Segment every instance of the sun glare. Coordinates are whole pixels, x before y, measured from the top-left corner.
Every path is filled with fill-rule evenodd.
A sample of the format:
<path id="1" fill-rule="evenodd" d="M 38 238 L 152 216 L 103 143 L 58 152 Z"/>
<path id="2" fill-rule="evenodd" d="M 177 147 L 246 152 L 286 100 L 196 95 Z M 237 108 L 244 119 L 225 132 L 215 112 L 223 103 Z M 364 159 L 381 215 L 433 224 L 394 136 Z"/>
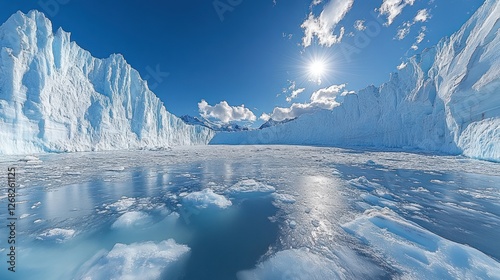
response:
<path id="1" fill-rule="evenodd" d="M 310 65 L 309 66 L 309 71 L 312 76 L 317 77 L 321 77 L 324 73 L 326 69 L 326 66 L 324 61 L 316 60 L 318 61 L 312 61 Z"/>
<path id="2" fill-rule="evenodd" d="M 326 60 L 322 59 L 315 58 L 309 62 L 308 69 L 309 79 L 316 82 L 321 83 L 322 78 L 324 78 L 328 71 L 328 64 Z"/>

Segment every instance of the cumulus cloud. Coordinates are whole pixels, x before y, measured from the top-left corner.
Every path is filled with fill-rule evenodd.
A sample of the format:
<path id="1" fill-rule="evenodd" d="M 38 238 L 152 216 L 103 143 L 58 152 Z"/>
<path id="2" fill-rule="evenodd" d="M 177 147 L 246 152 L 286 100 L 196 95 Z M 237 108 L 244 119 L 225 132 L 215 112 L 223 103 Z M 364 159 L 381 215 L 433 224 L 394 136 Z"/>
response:
<path id="1" fill-rule="evenodd" d="M 318 44 L 329 47 L 341 41 L 345 31 L 344 27 L 341 27 L 338 35 L 333 34 L 335 28 L 348 12 L 351 8 L 354 0 L 331 0 L 325 4 L 322 11 L 318 17 L 317 17 L 311 12 L 306 20 L 302 23 L 301 28 L 304 29 L 303 46 L 307 47 L 311 45 L 314 37 L 318 37 Z M 322 2 L 314 0 L 311 4 L 316 5 Z"/>
<path id="2" fill-rule="evenodd" d="M 266 122 L 272 117 L 268 114 L 264 113 L 262 113 L 260 117 L 259 118 L 259 119 L 264 121 Z"/>
<path id="3" fill-rule="evenodd" d="M 289 107 L 275 107 L 271 115 L 266 115 L 267 119 L 271 118 L 276 121 L 281 121 L 287 119 L 292 119 L 297 117 L 306 113 L 310 113 L 322 109 L 326 109 L 330 110 L 339 105 L 339 102 L 337 101 L 338 97 L 349 93 L 351 93 L 345 90 L 345 83 L 340 85 L 333 85 L 329 87 L 321 89 L 317 91 L 312 94 L 309 102 L 303 103 L 294 103 Z"/>
<path id="4" fill-rule="evenodd" d="M 396 17 L 398 16 L 407 5 L 411 5 L 410 6 L 414 4 L 415 0 L 384 0 L 381 6 L 378 10 L 381 16 L 382 15 L 386 15 L 387 17 L 387 21 L 386 25 L 391 25 Z"/>
<path id="5" fill-rule="evenodd" d="M 429 13 L 427 9 L 422 9 L 417 12 L 417 14 L 414 19 L 414 22 L 426 22 L 430 17 Z"/>
<path id="6" fill-rule="evenodd" d="M 200 115 L 206 118 L 212 118 L 220 120 L 224 123 L 228 123 L 232 121 L 255 121 L 256 117 L 252 111 L 247 108 L 243 105 L 239 106 L 230 106 L 226 101 L 222 101 L 214 106 L 209 105 L 205 100 L 201 100 L 198 104 L 199 111 Z"/>
<path id="7" fill-rule="evenodd" d="M 366 28 L 365 24 L 365 20 L 356 20 L 354 24 L 354 28 L 359 31 L 364 31 Z"/>

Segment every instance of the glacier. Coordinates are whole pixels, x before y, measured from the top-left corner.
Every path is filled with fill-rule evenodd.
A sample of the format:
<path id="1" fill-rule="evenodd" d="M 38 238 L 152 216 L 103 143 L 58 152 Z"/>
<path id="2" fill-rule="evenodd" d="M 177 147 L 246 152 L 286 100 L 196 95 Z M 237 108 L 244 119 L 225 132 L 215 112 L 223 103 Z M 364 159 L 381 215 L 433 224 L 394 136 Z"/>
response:
<path id="1" fill-rule="evenodd" d="M 140 74 L 129 65 L 122 55 L 114 54 L 105 59 L 94 58 L 91 54 L 70 40 L 70 33 L 63 31 L 60 27 L 54 34 L 51 21 L 38 11 L 32 11 L 27 14 L 18 12 L 9 18 L 0 28 L 0 136 L 2 140 L 0 154 L 22 154 L 42 152 L 65 152 L 125 149 L 160 148 L 175 145 L 207 144 L 215 132 L 204 127 L 188 125 L 167 111 L 160 99 L 148 88 L 147 82 L 140 78 Z"/>
<path id="2" fill-rule="evenodd" d="M 474 158 L 496 161 L 500 161 L 500 35 L 498 31 L 500 26 L 500 1 L 486 0 L 474 15 L 455 33 L 448 38 L 444 38 L 434 47 L 425 50 L 420 54 L 408 59 L 405 67 L 391 74 L 389 81 L 378 87 L 370 86 L 355 93 L 337 97 L 340 105 L 330 110 L 324 110 L 304 115 L 293 121 L 259 130 L 236 132 L 221 132 L 216 134 L 209 144 L 284 144 L 346 146 L 363 146 L 399 148 L 410 150 L 414 149 L 463 155 Z"/>

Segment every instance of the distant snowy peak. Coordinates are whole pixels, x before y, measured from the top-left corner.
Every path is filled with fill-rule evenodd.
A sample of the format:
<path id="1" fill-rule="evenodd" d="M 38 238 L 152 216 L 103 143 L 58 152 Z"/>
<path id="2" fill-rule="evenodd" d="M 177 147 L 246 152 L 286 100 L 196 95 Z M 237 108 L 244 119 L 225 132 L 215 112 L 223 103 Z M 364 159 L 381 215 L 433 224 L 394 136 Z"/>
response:
<path id="1" fill-rule="evenodd" d="M 186 124 L 193 125 L 199 125 L 210 129 L 214 131 L 224 131 L 228 132 L 245 131 L 249 130 L 249 128 L 232 123 L 216 123 L 208 120 L 202 117 L 195 117 L 187 115 L 185 115 L 180 117 Z"/>
<path id="2" fill-rule="evenodd" d="M 353 94 L 346 95 L 339 106 L 331 110 L 324 110 L 309 114 L 303 115 L 294 121 L 254 131 L 235 133 L 218 133 L 210 143 L 215 144 L 246 144 L 267 143 L 348 146 L 397 147 L 407 149 L 419 149 L 465 155 L 470 157 L 500 161 L 500 0 L 486 0 L 473 16 L 453 35 L 440 41 L 435 47 L 427 49 L 421 54 L 410 58 L 398 72 L 392 74 L 389 81 L 379 87 L 370 86 Z"/>
<path id="3" fill-rule="evenodd" d="M 97 59 L 70 40 L 70 34 L 59 29 L 54 35 L 51 22 L 39 11 L 32 11 L 27 14 L 18 11 L 0 26 L 0 136 L 2 140 L 0 154 L 73 151 L 154 148 L 177 145 L 206 144 L 211 138 L 214 132 L 203 127 L 187 125 L 181 120 L 167 111 L 162 103 L 149 88 L 138 72 L 131 67 L 121 55 L 112 55 L 106 59 Z"/>
<path id="4" fill-rule="evenodd" d="M 279 121 L 275 121 L 275 120 L 271 118 L 260 126 L 259 129 L 262 129 L 274 126 L 281 124 L 283 124 L 294 120 L 297 118 L 290 119 L 286 119 Z"/>

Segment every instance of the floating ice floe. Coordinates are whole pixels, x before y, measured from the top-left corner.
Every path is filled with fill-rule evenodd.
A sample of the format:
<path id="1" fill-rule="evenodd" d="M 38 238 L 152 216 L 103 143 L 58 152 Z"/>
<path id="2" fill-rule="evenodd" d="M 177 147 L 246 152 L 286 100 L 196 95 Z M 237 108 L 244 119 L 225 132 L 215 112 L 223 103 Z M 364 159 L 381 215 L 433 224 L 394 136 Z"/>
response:
<path id="1" fill-rule="evenodd" d="M 133 211 L 131 212 L 127 212 L 122 215 L 112 224 L 112 228 L 116 229 L 123 228 L 127 228 L 145 225 L 146 224 L 150 222 L 151 220 L 150 216 L 143 212 L 137 211 Z"/>
<path id="2" fill-rule="evenodd" d="M 165 276 L 168 279 L 176 279 L 184 261 L 188 257 L 190 250 L 188 246 L 176 243 L 173 238 L 159 243 L 150 242 L 138 243 L 133 243 L 129 245 L 119 243 L 114 246 L 111 251 L 99 253 L 86 263 L 81 269 L 80 276 L 78 279 L 90 279 L 94 280 L 107 279 L 121 279 L 126 280 L 139 279 L 143 280 L 154 279 L 163 279 Z"/>
<path id="3" fill-rule="evenodd" d="M 288 204 L 292 204 L 296 202 L 296 200 L 293 195 L 285 194 L 273 193 L 272 196 L 275 200 L 280 202 Z"/>
<path id="4" fill-rule="evenodd" d="M 232 205 L 231 201 L 222 195 L 217 194 L 213 192 L 213 190 L 206 188 L 204 190 L 188 194 L 183 197 L 183 201 L 184 205 L 197 208 L 198 209 L 213 208 L 217 208 L 224 209 Z"/>
<path id="5" fill-rule="evenodd" d="M 107 209 L 111 209 L 115 210 L 119 212 L 121 211 L 125 211 L 132 207 L 136 202 L 136 199 L 134 198 L 130 198 L 123 196 L 121 199 L 116 202 L 106 206 Z"/>
<path id="6" fill-rule="evenodd" d="M 387 260 L 404 274 L 404 278 L 415 279 L 500 279 L 500 266 L 498 262 L 478 250 L 462 244 L 456 243 L 441 237 L 403 218 L 387 208 L 374 208 L 363 212 L 365 213 L 353 221 L 343 225 L 344 230 L 358 238 L 364 243 L 375 249 L 379 257 Z"/>
<path id="7" fill-rule="evenodd" d="M 111 204 L 103 204 L 103 207 L 108 210 L 113 210 L 119 212 L 124 212 L 132 210 L 140 211 L 141 210 L 164 210 L 164 204 L 160 203 L 154 203 L 149 197 L 143 198 L 130 198 L 123 195 L 119 200 Z"/>
<path id="8" fill-rule="evenodd" d="M 245 197 L 249 197 L 267 195 L 275 192 L 275 188 L 266 184 L 256 181 L 252 179 L 246 179 L 241 181 L 240 181 L 227 189 L 226 192 L 233 196 Z"/>
<path id="9" fill-rule="evenodd" d="M 263 279 L 308 279 L 312 280 L 337 279 L 341 279 L 341 275 L 337 274 L 344 270 L 331 260 L 325 257 L 315 254 L 304 249 L 292 249 L 278 252 L 268 260 L 257 265 L 255 269 L 252 270 L 242 271 L 238 273 L 238 279 L 242 280 Z"/>
<path id="10" fill-rule="evenodd" d="M 35 209 L 39 207 L 42 203 L 41 202 L 38 202 L 34 203 L 31 207 L 31 209 Z"/>
<path id="11" fill-rule="evenodd" d="M 74 237 L 76 233 L 76 231 L 72 229 L 52 228 L 54 229 L 49 229 L 45 231 L 36 238 L 39 240 L 50 241 L 63 242 L 68 240 Z"/>

